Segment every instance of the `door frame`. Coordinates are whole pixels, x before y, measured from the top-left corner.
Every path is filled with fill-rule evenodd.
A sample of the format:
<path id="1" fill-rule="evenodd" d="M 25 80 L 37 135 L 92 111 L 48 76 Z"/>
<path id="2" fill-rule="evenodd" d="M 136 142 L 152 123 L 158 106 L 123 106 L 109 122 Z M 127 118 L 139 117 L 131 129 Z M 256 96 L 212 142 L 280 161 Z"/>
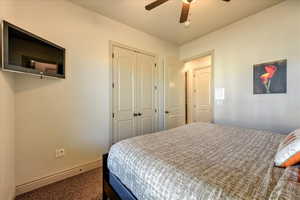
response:
<path id="1" fill-rule="evenodd" d="M 214 109 L 215 104 L 215 100 L 214 96 L 215 96 L 214 92 L 215 88 L 214 80 L 215 68 L 215 50 L 210 50 L 200 54 L 199 54 L 195 56 L 190 57 L 182 60 L 182 62 L 186 63 L 192 61 L 196 59 L 202 58 L 207 56 L 211 56 L 211 65 L 209 66 L 205 66 L 211 68 L 211 100 L 212 118 L 212 123 L 215 123 L 215 107 Z M 191 78 L 191 74 L 189 72 L 188 74 L 188 83 L 189 83 Z M 188 117 L 188 122 L 191 123 L 190 118 L 190 117 Z M 190 95 L 188 95 L 188 102 L 190 99 Z M 189 112 L 188 115 L 188 116 L 190 116 Z M 205 67 L 201 67 L 201 68 L 205 68 Z M 187 93 L 189 94 L 189 90 Z M 189 109 L 185 111 L 187 112 Z M 186 87 L 189 88 L 189 86 Z M 188 106 L 189 108 L 189 105 Z"/>
<path id="2" fill-rule="evenodd" d="M 113 143 L 113 132 L 114 130 L 113 125 L 114 127 L 113 120 L 113 112 L 114 114 L 113 106 L 113 102 L 114 98 L 113 93 L 113 83 L 114 85 L 113 78 L 113 51 L 114 47 L 122 48 L 125 49 L 146 55 L 154 57 L 156 65 L 155 82 L 155 86 L 158 88 L 159 69 L 158 55 L 150 52 L 133 47 L 124 44 L 111 40 L 109 42 L 109 113 L 109 132 L 107 152 L 112 145 Z M 157 90 L 157 94 L 155 97 L 155 106 L 158 111 L 155 118 L 156 124 L 156 129 L 158 126 L 159 112 L 158 105 L 160 93 L 159 89 L 158 89 Z"/>

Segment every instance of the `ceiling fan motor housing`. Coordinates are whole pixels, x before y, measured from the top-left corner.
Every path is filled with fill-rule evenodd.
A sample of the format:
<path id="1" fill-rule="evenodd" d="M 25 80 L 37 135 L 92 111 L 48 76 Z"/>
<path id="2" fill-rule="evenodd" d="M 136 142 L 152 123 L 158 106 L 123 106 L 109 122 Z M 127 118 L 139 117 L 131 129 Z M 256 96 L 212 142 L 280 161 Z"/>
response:
<path id="1" fill-rule="evenodd" d="M 181 0 L 185 3 L 190 4 L 194 2 L 196 0 Z"/>

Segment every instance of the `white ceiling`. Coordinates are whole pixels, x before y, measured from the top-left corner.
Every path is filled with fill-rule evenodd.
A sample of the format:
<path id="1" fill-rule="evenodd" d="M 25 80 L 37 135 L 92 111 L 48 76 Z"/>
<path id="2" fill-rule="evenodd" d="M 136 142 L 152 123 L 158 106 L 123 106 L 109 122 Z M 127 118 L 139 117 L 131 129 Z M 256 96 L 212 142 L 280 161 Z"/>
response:
<path id="1" fill-rule="evenodd" d="M 151 11 L 146 11 L 144 8 L 146 4 L 150 3 L 155 0 L 71 0 L 71 1 L 84 7 L 95 11 L 103 15 L 145 32 L 156 36 L 162 39 L 178 44 L 182 44 L 202 36 L 208 33 L 223 27 L 276 4 L 285 0 L 231 0 L 230 4 L 220 0 L 196 0 L 196 2 L 191 5 L 191 25 L 187 28 L 182 24 L 179 23 L 179 19 L 181 10 L 182 0 L 171 0 Z"/>

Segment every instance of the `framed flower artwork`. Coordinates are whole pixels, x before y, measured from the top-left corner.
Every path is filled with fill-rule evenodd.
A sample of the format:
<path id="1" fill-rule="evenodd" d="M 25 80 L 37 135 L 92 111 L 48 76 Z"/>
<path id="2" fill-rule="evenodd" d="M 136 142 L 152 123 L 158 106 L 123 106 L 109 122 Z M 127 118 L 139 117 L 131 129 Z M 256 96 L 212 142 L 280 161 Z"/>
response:
<path id="1" fill-rule="evenodd" d="M 287 91 L 287 60 L 278 60 L 280 61 L 268 62 L 270 63 L 265 63 L 254 65 L 254 94 L 267 94 L 282 93 L 286 93 Z"/>

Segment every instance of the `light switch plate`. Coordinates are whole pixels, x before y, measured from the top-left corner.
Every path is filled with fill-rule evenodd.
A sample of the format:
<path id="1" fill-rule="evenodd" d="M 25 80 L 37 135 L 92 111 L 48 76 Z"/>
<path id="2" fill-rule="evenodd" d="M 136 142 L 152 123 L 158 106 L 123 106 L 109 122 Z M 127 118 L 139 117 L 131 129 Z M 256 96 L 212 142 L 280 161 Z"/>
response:
<path id="1" fill-rule="evenodd" d="M 215 88 L 215 99 L 218 100 L 224 100 L 225 98 L 225 88 Z"/>

